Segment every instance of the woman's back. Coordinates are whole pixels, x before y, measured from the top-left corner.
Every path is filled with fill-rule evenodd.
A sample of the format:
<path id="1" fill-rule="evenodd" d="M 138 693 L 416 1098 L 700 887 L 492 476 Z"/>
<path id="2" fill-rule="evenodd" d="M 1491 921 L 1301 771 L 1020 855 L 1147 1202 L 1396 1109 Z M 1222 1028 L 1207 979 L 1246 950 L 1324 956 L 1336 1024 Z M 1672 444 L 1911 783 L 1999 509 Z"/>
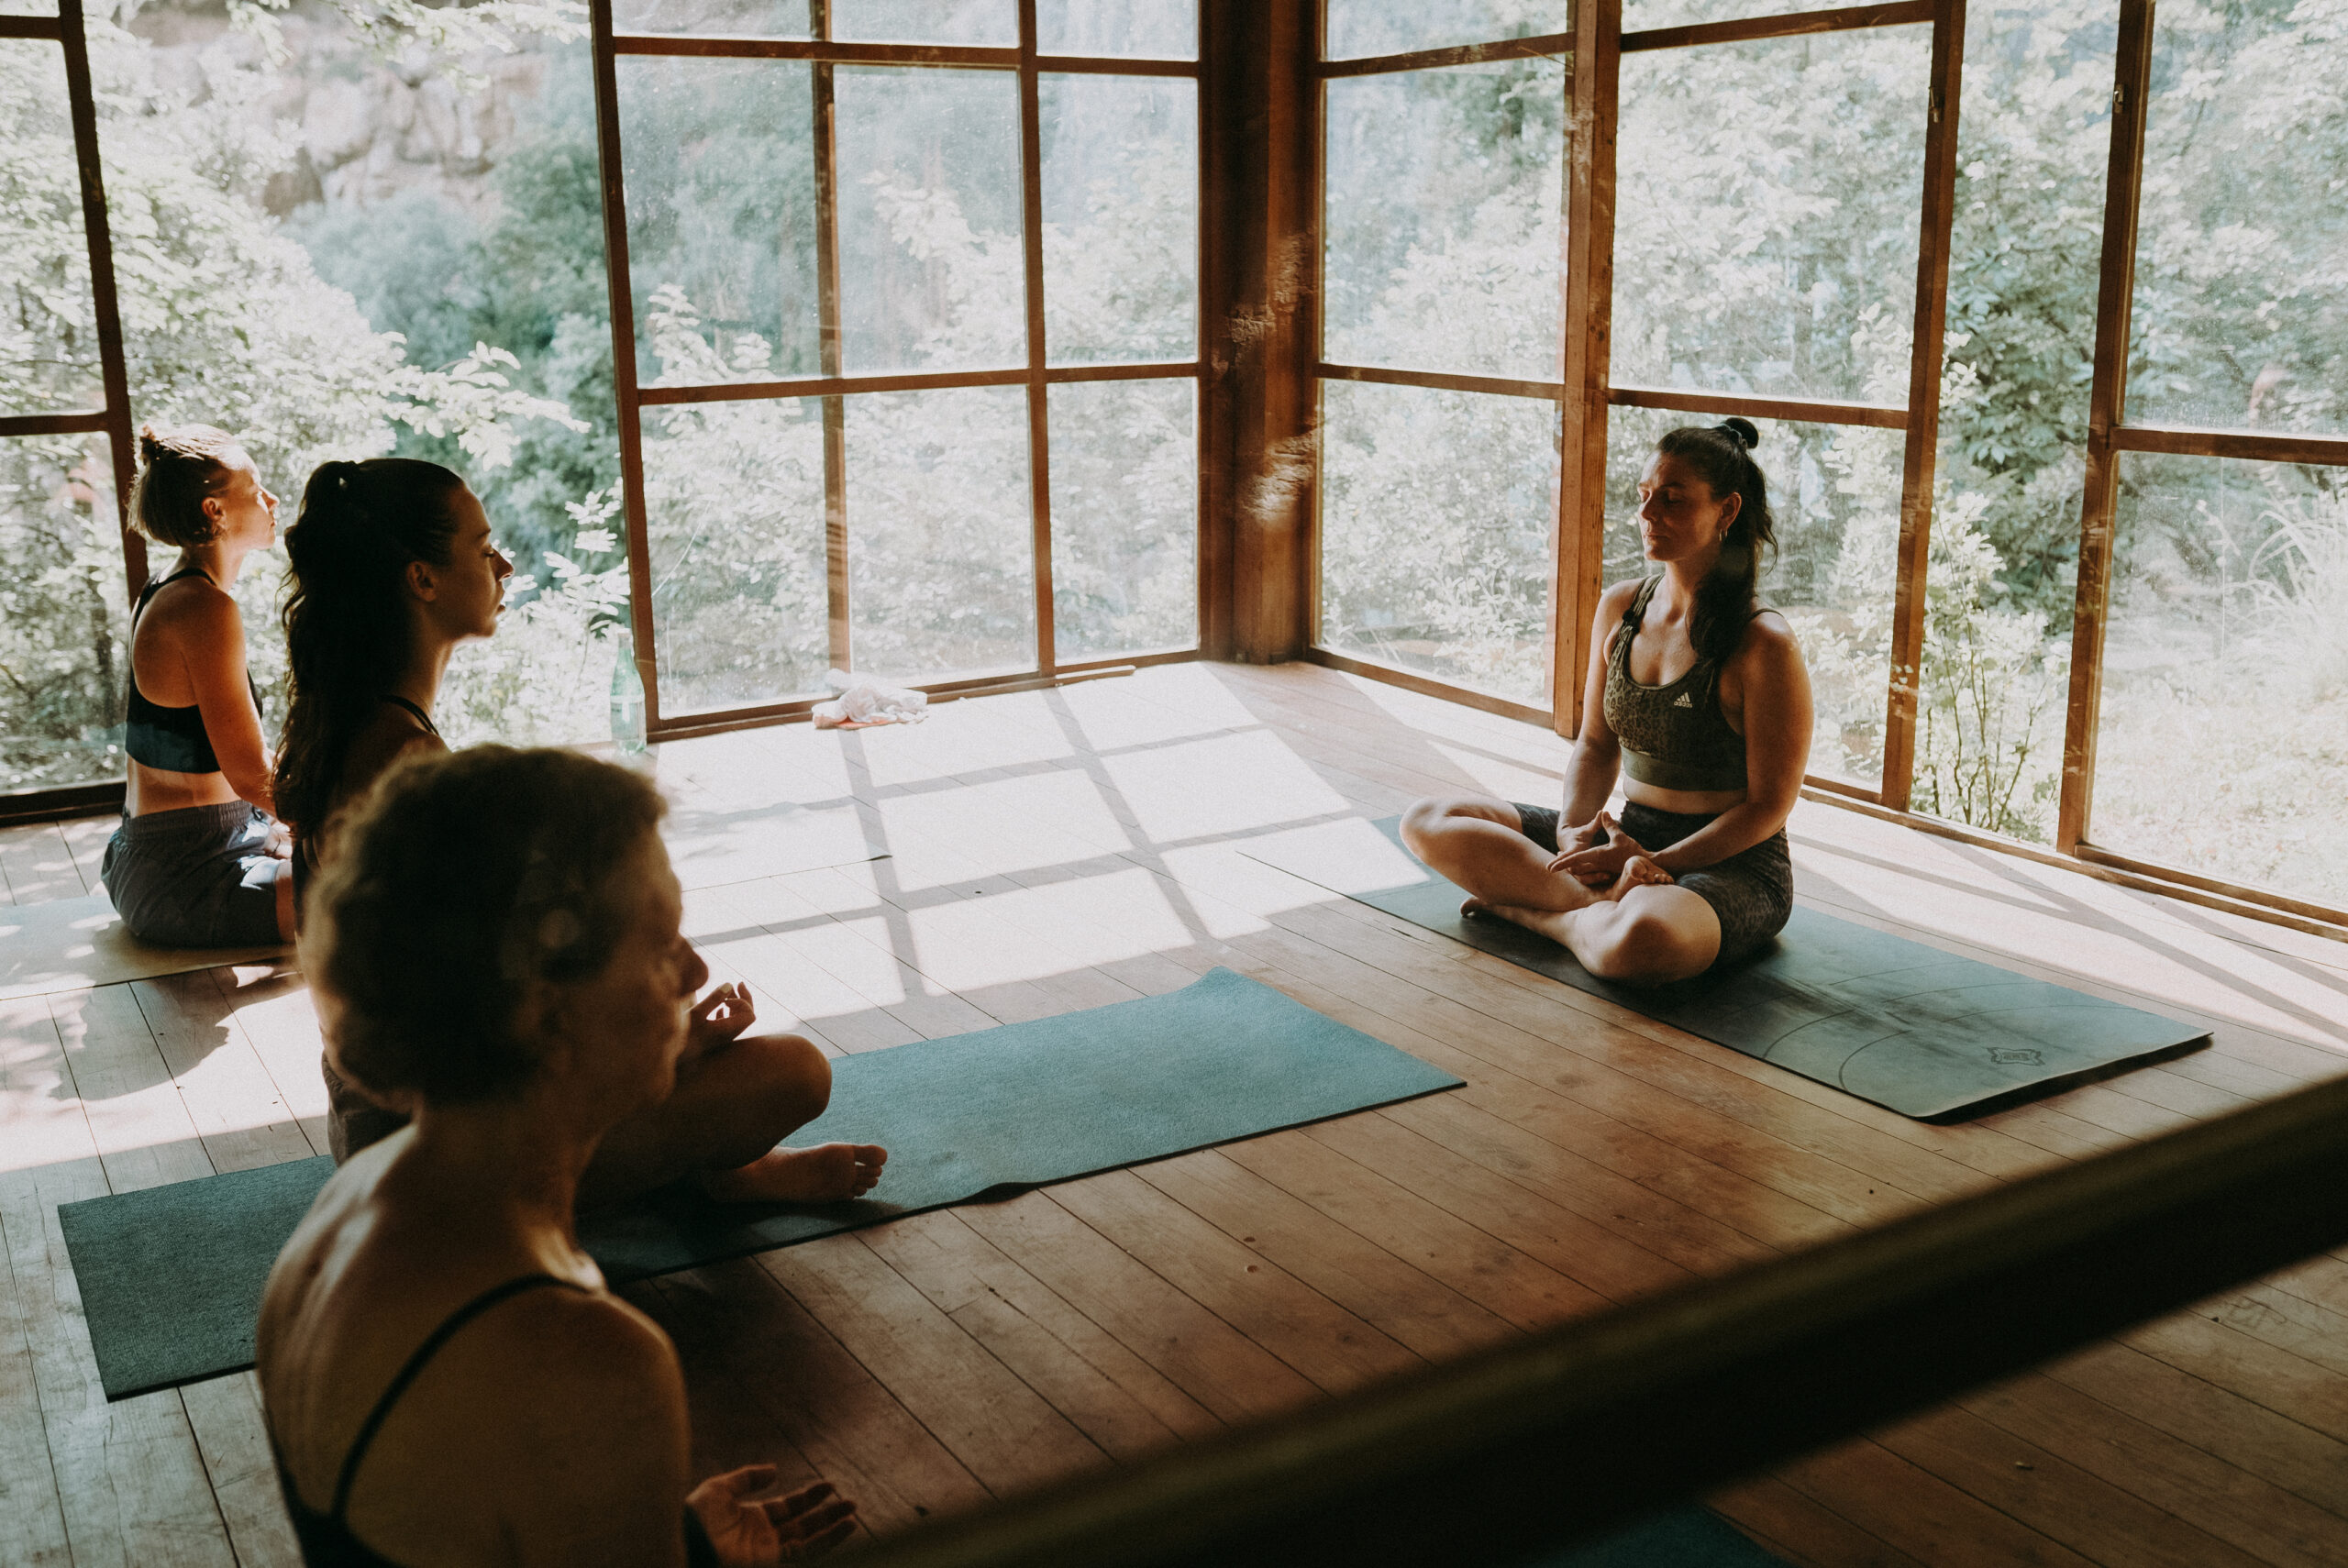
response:
<path id="1" fill-rule="evenodd" d="M 479 1189 L 460 1160 L 417 1153 L 413 1134 L 388 1140 L 340 1171 L 288 1246 L 262 1305 L 258 1367 L 285 1498 L 312 1567 L 553 1561 L 681 1562 L 676 1505 L 686 1485 L 682 1390 L 673 1356 L 659 1329 L 609 1292 L 561 1231 Z M 535 1477 L 553 1468 L 600 1477 L 591 1488 L 550 1491 Z"/>

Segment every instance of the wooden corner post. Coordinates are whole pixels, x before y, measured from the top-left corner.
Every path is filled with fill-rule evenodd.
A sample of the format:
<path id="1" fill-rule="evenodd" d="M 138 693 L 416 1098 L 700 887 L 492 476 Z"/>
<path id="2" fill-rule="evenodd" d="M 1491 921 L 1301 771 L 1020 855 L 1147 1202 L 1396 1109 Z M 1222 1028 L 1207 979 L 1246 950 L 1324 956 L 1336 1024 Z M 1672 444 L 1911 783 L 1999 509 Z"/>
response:
<path id="1" fill-rule="evenodd" d="M 1202 540 L 1202 646 L 1210 657 L 1264 664 L 1299 657 L 1310 641 L 1319 276 L 1319 11 L 1312 0 L 1204 0 L 1202 34 L 1202 391 L 1208 498 Z"/>
<path id="2" fill-rule="evenodd" d="M 1966 19 L 1966 0 L 1941 0 L 1933 10 L 1928 124 L 1926 133 L 1899 526 L 1897 550 L 1889 690 L 1879 800 L 1891 810 L 1907 811 L 1912 789 L 1922 668 L 1926 653 L 1927 577 L 1938 440 Z"/>
<path id="3" fill-rule="evenodd" d="M 1556 557 L 1551 612 L 1553 727 L 1563 736 L 1578 734 L 1589 647 L 1588 629 L 1603 590 L 1608 411 L 1611 384 L 1611 318 L 1615 193 L 1621 0 L 1582 0 L 1574 10 L 1566 223 L 1560 455 Z"/>
<path id="4" fill-rule="evenodd" d="M 2106 617 L 2109 606 L 2121 454 L 2114 438 L 2124 412 L 2146 100 L 2154 20 L 2153 0 L 2121 0 L 2103 244 L 2083 488 L 2081 537 L 2077 562 L 2072 661 L 2055 846 L 2063 854 L 2076 854 L 2088 833 L 2092 795 Z"/>

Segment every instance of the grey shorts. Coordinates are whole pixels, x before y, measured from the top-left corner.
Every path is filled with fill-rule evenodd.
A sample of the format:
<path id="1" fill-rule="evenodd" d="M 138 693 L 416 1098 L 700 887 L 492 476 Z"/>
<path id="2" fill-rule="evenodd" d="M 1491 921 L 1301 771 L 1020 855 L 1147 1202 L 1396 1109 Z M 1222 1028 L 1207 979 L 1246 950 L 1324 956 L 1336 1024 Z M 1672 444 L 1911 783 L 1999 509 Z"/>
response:
<path id="1" fill-rule="evenodd" d="M 1676 876 L 1675 882 L 1701 897 L 1715 911 L 1722 928 L 1722 947 L 1715 964 L 1744 956 L 1769 943 L 1789 920 L 1794 900 L 1789 842 L 1782 828 L 1771 837 L 1716 864 Z M 1636 802 L 1627 802 L 1617 820 L 1625 834 L 1650 851 L 1659 851 L 1684 839 L 1716 819 L 1713 815 L 1665 812 Z M 1525 836 L 1554 854 L 1558 849 L 1559 811 L 1514 801 Z"/>
<path id="2" fill-rule="evenodd" d="M 176 947 L 247 947 L 276 944 L 282 940 L 278 926 L 276 881 L 283 861 L 267 851 L 273 819 L 242 800 L 125 818 L 105 849 L 100 878 L 127 928 L 142 941 Z"/>

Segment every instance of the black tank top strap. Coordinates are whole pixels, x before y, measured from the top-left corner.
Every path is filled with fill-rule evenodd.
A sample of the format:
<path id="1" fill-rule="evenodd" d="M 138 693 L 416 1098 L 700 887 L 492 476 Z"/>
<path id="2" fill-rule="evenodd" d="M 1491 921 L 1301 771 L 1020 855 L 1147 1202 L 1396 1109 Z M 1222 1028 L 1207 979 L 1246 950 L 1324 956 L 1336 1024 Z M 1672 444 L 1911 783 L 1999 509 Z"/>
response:
<path id="1" fill-rule="evenodd" d="M 537 1288 L 551 1286 L 586 1293 L 587 1286 L 544 1273 L 517 1276 L 486 1291 L 455 1309 L 412 1353 L 369 1414 L 346 1457 L 338 1478 L 329 1518 L 336 1527 L 346 1529 L 345 1514 L 360 1465 L 393 1408 L 425 1367 L 458 1331 L 485 1312 L 510 1298 Z"/>
<path id="2" fill-rule="evenodd" d="M 429 714 L 419 706 L 406 698 L 394 694 L 381 694 L 380 701 L 399 707 L 415 718 L 424 730 L 437 739 L 443 738 Z"/>

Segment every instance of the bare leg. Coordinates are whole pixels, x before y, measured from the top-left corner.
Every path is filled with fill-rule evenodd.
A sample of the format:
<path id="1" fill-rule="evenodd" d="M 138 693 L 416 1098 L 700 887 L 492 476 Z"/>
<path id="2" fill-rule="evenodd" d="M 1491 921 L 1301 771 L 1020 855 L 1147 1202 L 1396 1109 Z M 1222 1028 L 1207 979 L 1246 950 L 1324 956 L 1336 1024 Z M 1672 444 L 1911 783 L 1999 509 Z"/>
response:
<path id="1" fill-rule="evenodd" d="M 1553 856 L 1523 834 L 1517 811 L 1507 802 L 1483 796 L 1434 797 L 1415 802 L 1401 818 L 1403 841 L 1421 860 L 1471 894 L 1462 911 L 1474 912 L 1502 907 L 1552 912 L 1579 910 L 1602 899 L 1604 894 L 1546 867 Z"/>
<path id="2" fill-rule="evenodd" d="M 582 1180 L 579 1205 L 583 1209 L 629 1197 L 692 1175 L 712 1197 L 729 1201 L 825 1202 L 859 1196 L 877 1182 L 887 1154 L 877 1146 L 832 1143 L 809 1148 L 780 1149 L 781 1140 L 819 1115 L 829 1100 L 830 1066 L 816 1046 L 796 1035 L 754 1035 L 691 1055 L 680 1064 L 675 1089 L 667 1100 L 625 1121 L 607 1134 Z"/>
<path id="3" fill-rule="evenodd" d="M 1490 906 L 1487 912 L 1543 934 L 1567 947 L 1591 974 L 1629 985 L 1656 985 L 1690 977 L 1709 967 L 1719 954 L 1722 935 L 1717 913 L 1700 896 L 1672 883 L 1644 856 L 1628 862 L 1612 895 L 1576 911 L 1557 911 L 1511 906 Z"/>

